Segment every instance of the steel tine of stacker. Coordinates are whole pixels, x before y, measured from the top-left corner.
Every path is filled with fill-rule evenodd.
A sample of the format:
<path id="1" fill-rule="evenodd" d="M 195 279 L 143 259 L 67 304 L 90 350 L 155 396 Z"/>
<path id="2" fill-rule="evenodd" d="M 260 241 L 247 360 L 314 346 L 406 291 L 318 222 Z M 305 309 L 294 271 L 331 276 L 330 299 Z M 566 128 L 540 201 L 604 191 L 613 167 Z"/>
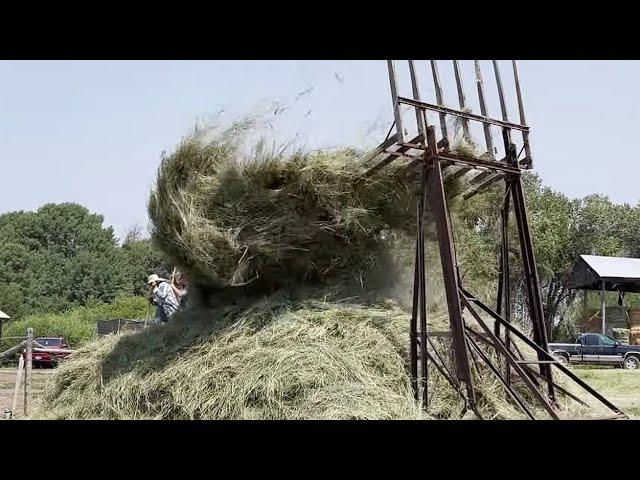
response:
<path id="1" fill-rule="evenodd" d="M 458 94 L 459 106 L 462 111 L 466 111 L 466 101 L 460 72 L 458 60 L 453 60 L 453 64 Z M 463 118 L 462 121 L 463 136 L 467 141 L 471 140 L 469 129 L 468 120 Z"/>
<path id="2" fill-rule="evenodd" d="M 437 105 L 441 106 L 445 106 L 443 93 L 442 90 L 439 75 L 437 64 L 436 60 L 430 60 L 433 78 Z M 449 143 L 448 139 L 446 121 L 446 114 L 441 113 L 439 114 L 442 137 L 442 142 L 445 150 L 448 150 Z"/>
<path id="3" fill-rule="evenodd" d="M 418 132 L 421 138 L 420 142 L 426 145 L 426 137 L 425 133 L 426 119 L 426 112 L 419 107 L 415 107 L 416 118 L 417 124 Z M 421 101 L 417 77 L 414 60 L 408 60 L 413 94 L 413 100 Z"/>
<path id="4" fill-rule="evenodd" d="M 525 126 L 526 122 L 522 95 L 519 78 L 518 66 L 516 60 L 512 60 L 513 71 L 519 111 L 520 121 L 521 125 Z M 525 153 L 525 164 L 531 165 L 532 159 L 530 146 L 529 141 L 529 132 L 523 130 L 522 134 Z"/>
<path id="5" fill-rule="evenodd" d="M 401 115 L 400 106 L 397 100 L 398 96 L 397 79 L 395 68 L 393 60 L 387 60 L 391 93 L 393 105 L 394 113 L 397 135 L 397 140 L 400 144 L 404 143 L 404 134 Z"/>
<path id="6" fill-rule="evenodd" d="M 498 62 L 495 60 L 492 61 L 497 86 L 502 116 L 503 121 L 508 122 L 508 116 L 504 94 Z"/>
<path id="7" fill-rule="evenodd" d="M 479 61 L 474 59 L 476 81 L 479 99 L 480 108 L 482 116 L 488 116 L 486 102 L 484 92 L 484 88 L 482 75 Z M 486 147 L 489 154 L 490 158 L 494 158 L 494 149 L 490 125 L 483 122 L 483 127 Z"/>

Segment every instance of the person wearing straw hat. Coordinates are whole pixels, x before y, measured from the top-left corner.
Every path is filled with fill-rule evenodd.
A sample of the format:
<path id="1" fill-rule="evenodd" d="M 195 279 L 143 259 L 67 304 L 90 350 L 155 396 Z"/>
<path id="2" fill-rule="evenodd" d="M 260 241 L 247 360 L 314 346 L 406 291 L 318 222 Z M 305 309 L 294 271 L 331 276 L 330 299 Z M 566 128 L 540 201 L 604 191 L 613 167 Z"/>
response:
<path id="1" fill-rule="evenodd" d="M 151 274 L 147 280 L 147 284 L 150 288 L 152 301 L 157 307 L 156 324 L 164 323 L 168 321 L 171 316 L 180 309 L 179 303 L 175 295 L 171 286 L 167 280 L 160 277 L 156 274 Z"/>

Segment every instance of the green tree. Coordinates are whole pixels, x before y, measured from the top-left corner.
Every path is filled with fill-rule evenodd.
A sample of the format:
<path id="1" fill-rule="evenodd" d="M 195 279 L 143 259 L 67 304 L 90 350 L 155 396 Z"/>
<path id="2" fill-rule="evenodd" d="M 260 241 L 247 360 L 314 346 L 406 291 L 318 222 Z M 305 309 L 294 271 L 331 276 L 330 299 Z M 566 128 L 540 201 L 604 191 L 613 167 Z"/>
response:
<path id="1" fill-rule="evenodd" d="M 576 239 L 577 249 L 583 254 L 589 254 L 611 256 L 619 256 L 626 253 L 624 231 L 627 227 L 626 220 L 630 213 L 625 206 L 617 205 L 611 202 L 607 196 L 592 194 L 579 201 L 579 208 L 576 220 Z"/>
<path id="2" fill-rule="evenodd" d="M 526 174 L 524 178 L 529 215 L 529 219 L 536 257 L 537 269 L 542 289 L 544 314 L 547 324 L 547 330 L 552 336 L 554 325 L 559 321 L 558 316 L 563 308 L 571 304 L 575 298 L 575 291 L 568 289 L 566 285 L 569 274 L 579 254 L 580 245 L 577 239 L 577 220 L 580 210 L 579 202 L 572 201 L 562 194 L 542 185 L 540 177 L 534 174 Z"/>
<path id="3" fill-rule="evenodd" d="M 112 228 L 103 226 L 103 217 L 89 212 L 85 207 L 71 203 L 45 205 L 35 212 L 12 212 L 0 215 L 0 284 L 5 285 L 4 290 L 0 291 L 0 300 L 21 303 L 13 306 L 18 316 L 37 311 L 62 311 L 72 306 L 85 304 L 91 298 L 106 302 L 113 300 L 120 293 L 125 293 L 127 285 L 126 258 L 115 237 Z M 18 289 L 22 295 L 18 301 Z"/>
<path id="4" fill-rule="evenodd" d="M 3 311 L 11 317 L 19 317 L 23 312 L 22 306 L 23 304 L 23 296 L 22 291 L 19 285 L 15 283 L 7 283 L 5 284 L 0 284 L 0 305 Z"/>

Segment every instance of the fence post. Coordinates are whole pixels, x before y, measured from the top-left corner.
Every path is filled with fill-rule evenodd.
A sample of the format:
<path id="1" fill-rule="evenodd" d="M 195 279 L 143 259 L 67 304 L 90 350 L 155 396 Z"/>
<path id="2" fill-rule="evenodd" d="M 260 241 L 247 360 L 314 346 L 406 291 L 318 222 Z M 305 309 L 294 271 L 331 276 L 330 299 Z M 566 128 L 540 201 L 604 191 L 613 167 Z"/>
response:
<path id="1" fill-rule="evenodd" d="M 33 329 L 28 327 L 27 332 L 26 348 L 25 373 L 24 396 L 24 416 L 26 417 L 28 413 L 28 399 L 30 395 L 31 391 L 31 377 L 32 363 L 33 341 Z"/>
<path id="2" fill-rule="evenodd" d="M 24 358 L 23 354 L 20 354 L 15 386 L 11 413 L 12 411 L 12 418 L 16 413 L 18 399 L 21 383 L 24 367 Z"/>

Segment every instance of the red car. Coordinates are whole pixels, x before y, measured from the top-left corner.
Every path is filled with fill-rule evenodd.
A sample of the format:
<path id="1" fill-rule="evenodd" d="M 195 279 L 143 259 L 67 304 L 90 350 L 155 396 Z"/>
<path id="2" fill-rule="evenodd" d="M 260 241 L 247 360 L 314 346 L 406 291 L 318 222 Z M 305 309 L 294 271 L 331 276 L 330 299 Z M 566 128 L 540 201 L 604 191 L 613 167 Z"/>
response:
<path id="1" fill-rule="evenodd" d="M 67 357 L 70 353 L 54 351 L 57 350 L 69 350 L 70 346 L 64 337 L 38 337 L 33 340 L 44 348 L 41 348 L 35 345 L 32 355 L 32 364 L 34 368 L 55 368 L 61 359 Z M 47 352 L 48 348 L 54 350 L 53 352 Z"/>

